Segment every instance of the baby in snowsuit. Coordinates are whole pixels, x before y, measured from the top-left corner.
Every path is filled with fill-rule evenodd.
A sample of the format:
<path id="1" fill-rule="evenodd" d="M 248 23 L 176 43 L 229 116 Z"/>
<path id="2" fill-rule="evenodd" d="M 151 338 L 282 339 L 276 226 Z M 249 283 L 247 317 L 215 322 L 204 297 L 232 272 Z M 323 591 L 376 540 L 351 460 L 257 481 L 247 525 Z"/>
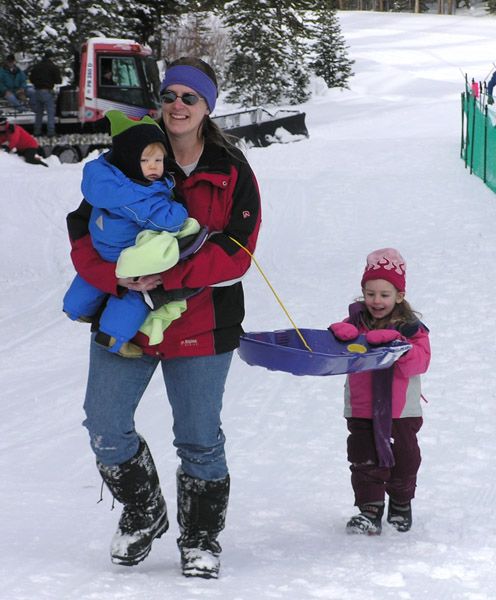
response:
<path id="1" fill-rule="evenodd" d="M 132 251 L 138 235 L 166 232 L 177 235 L 190 220 L 183 205 L 172 199 L 173 180 L 164 174 L 165 136 L 156 122 L 147 115 L 139 121 L 131 120 L 118 110 L 110 110 L 106 115 L 111 124 L 112 150 L 85 165 L 81 187 L 84 197 L 92 206 L 89 228 L 94 247 L 105 261 L 118 262 L 117 277 L 127 277 L 119 272 L 119 264 L 122 260 L 124 250 Z M 99 320 L 99 331 L 94 339 L 114 353 L 130 358 L 142 355 L 139 346 L 129 343 L 147 317 L 150 310 L 141 293 L 129 290 L 121 297 L 110 296 Z M 64 298 L 63 309 L 72 320 L 91 321 L 108 295 L 78 276 L 73 281 Z M 160 272 L 174 265 L 179 257 L 178 242 L 166 235 L 165 251 L 162 246 L 160 266 L 153 265 Z M 135 273 L 141 276 L 148 273 Z"/>

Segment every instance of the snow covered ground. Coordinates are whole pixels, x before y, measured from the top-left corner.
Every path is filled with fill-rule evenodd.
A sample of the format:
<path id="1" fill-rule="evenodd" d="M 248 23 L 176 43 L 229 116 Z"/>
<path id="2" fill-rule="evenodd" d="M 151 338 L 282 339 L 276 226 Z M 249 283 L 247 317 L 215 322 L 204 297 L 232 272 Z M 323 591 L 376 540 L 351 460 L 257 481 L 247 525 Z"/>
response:
<path id="1" fill-rule="evenodd" d="M 28 165 L 13 155 L 0 154 L 1 223 L 0 228 L 0 322 L 2 331 L 0 449 L 0 600 L 255 600 L 264 599 L 303 600 L 490 600 L 496 596 L 495 448 L 496 390 L 493 348 L 495 341 L 496 197 L 460 160 L 460 96 L 465 72 L 479 80 L 487 76 L 495 59 L 494 22 L 492 17 L 340 13 L 342 29 L 356 63 L 350 91 L 321 91 L 306 105 L 309 140 L 248 151 L 263 192 L 264 221 L 256 256 L 298 326 L 321 328 L 345 316 L 348 303 L 357 296 L 366 253 L 381 246 L 396 246 L 408 260 L 407 296 L 431 329 L 433 356 L 430 372 L 424 377 L 425 423 L 419 437 L 423 454 L 411 533 L 401 534 L 386 526 L 381 537 L 346 536 L 343 525 L 354 511 L 345 447 L 346 433 L 342 410 L 343 377 L 298 377 L 248 366 L 236 357 L 227 386 L 223 419 L 233 485 L 227 527 L 220 540 L 224 548 L 222 574 L 218 581 L 190 580 L 180 576 L 175 523 L 143 564 L 130 569 L 111 565 L 107 549 L 118 518 L 107 491 L 99 505 L 100 481 L 81 421 L 87 364 L 88 330 L 61 315 L 61 298 L 72 276 L 64 215 L 79 203 L 81 165 L 61 165 L 53 158 L 48 169 Z M 174 481 L 177 462 L 172 445 L 170 412 L 157 374 L 139 409 L 136 421 L 154 453 L 171 513 L 175 514 Z M 255 267 L 246 277 L 247 312 L 246 331 L 285 328 L 291 326 Z"/>

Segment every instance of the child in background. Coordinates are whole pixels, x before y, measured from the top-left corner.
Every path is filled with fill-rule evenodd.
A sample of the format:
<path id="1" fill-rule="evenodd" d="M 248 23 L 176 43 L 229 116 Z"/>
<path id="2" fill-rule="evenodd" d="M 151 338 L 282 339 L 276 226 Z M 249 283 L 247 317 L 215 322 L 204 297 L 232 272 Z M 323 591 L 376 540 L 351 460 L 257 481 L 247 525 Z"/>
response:
<path id="1" fill-rule="evenodd" d="M 26 163 L 48 167 L 48 164 L 43 161 L 44 155 L 43 151 L 40 147 L 36 139 L 21 126 L 14 123 L 9 123 L 7 118 L 3 111 L 0 111 L 0 150 L 10 153 L 14 152 L 19 156 L 23 157 Z"/>
<path id="2" fill-rule="evenodd" d="M 381 533 L 386 493 L 389 497 L 387 521 L 400 532 L 407 532 L 412 524 L 411 501 L 414 497 L 417 475 L 421 460 L 417 437 L 417 433 L 422 425 L 420 374 L 427 372 L 430 360 L 430 347 L 427 327 L 419 320 L 405 298 L 405 283 L 406 263 L 398 251 L 390 247 L 369 253 L 361 284 L 364 299 L 350 305 L 348 318 L 329 327 L 337 339 L 344 341 L 354 340 L 359 334 L 366 334 L 367 342 L 372 345 L 388 344 L 396 340 L 405 340 L 413 347 L 387 369 L 348 374 L 345 386 L 345 415 L 349 432 L 347 445 L 355 503 L 360 512 L 349 520 L 346 526 L 347 533 L 377 535 Z"/>
<path id="3" fill-rule="evenodd" d="M 124 249 L 134 246 L 137 235 L 144 230 L 179 233 L 188 216 L 185 207 L 172 199 L 173 179 L 164 175 L 164 165 L 166 137 L 156 122 L 148 116 L 136 122 L 119 111 L 111 110 L 105 114 L 111 125 L 112 151 L 86 164 L 83 171 L 82 192 L 92 208 L 89 227 L 94 247 L 104 259 L 110 262 L 116 262 Z M 150 310 L 141 293 L 128 290 L 120 299 L 111 295 L 100 317 L 99 330 L 95 339 L 111 351 L 127 358 L 136 358 L 142 355 L 141 348 L 129 342 L 143 323 Z M 64 311 L 72 320 L 91 321 L 108 295 L 83 280 L 80 276 L 76 276 L 64 298 Z M 175 246 L 173 263 L 177 262 L 177 244 L 174 240 Z"/>

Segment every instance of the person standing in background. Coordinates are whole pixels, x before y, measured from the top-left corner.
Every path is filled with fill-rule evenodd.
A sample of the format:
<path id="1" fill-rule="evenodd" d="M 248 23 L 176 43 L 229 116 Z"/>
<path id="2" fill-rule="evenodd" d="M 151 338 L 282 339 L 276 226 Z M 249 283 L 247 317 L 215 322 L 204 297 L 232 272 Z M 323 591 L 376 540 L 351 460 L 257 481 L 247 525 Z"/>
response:
<path id="1" fill-rule="evenodd" d="M 43 115 L 46 111 L 47 117 L 47 136 L 52 138 L 55 134 L 55 113 L 54 86 L 62 81 L 59 68 L 52 61 L 53 54 L 51 50 L 47 50 L 43 56 L 42 60 L 33 66 L 30 71 L 29 77 L 35 89 L 33 100 L 35 115 L 34 136 L 40 136 L 42 132 Z"/>

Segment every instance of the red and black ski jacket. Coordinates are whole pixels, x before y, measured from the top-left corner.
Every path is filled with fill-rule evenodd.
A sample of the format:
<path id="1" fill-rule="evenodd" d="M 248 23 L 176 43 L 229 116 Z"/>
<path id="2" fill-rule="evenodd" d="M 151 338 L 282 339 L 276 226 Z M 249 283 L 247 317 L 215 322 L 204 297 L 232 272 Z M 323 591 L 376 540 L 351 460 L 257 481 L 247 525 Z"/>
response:
<path id="1" fill-rule="evenodd" d="M 160 344 L 153 346 L 148 345 L 148 337 L 139 332 L 132 341 L 142 347 L 145 353 L 165 358 L 216 354 L 233 350 L 239 345 L 239 337 L 243 331 L 241 325 L 245 314 L 243 290 L 240 280 L 251 264 L 250 256 L 230 238 L 235 239 L 253 254 L 261 222 L 260 196 L 257 182 L 252 170 L 241 152 L 233 147 L 230 151 L 205 142 L 205 147 L 195 170 L 187 177 L 174 160 L 168 158 L 166 168 L 174 177 L 179 194 L 183 197 L 188 213 L 213 233 L 197 253 L 162 274 L 163 287 L 167 290 L 182 288 L 205 288 L 200 293 L 188 299 L 186 311 L 168 327 Z M 82 278 L 99 289 L 118 296 L 124 291 L 118 286 L 115 274 L 115 264 L 104 261 L 93 248 L 88 228 L 91 207 L 84 199 L 80 206 L 67 217 L 68 231 L 72 247 L 71 256 L 74 266 Z"/>
<path id="2" fill-rule="evenodd" d="M 14 124 L 9 124 L 5 132 L 0 132 L 0 145 L 4 145 L 8 146 L 9 151 L 16 151 L 21 153 L 29 149 L 38 149 L 39 145 L 36 139 L 21 126 Z"/>

